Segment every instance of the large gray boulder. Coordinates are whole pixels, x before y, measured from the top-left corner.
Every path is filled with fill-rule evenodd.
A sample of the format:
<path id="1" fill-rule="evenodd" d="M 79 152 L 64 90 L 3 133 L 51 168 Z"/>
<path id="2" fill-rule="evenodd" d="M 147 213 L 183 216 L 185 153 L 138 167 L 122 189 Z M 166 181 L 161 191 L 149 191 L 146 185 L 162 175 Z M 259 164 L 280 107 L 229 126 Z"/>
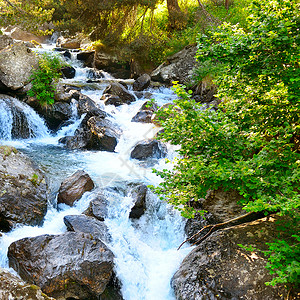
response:
<path id="1" fill-rule="evenodd" d="M 22 88 L 27 85 L 30 81 L 30 77 L 32 74 L 32 70 L 38 67 L 38 57 L 27 47 L 21 42 L 19 42 L 5 48 L 0 51 L 0 92 L 9 90 L 17 90 Z"/>
<path id="2" fill-rule="evenodd" d="M 57 198 L 57 203 L 64 203 L 70 206 L 72 206 L 75 201 L 80 199 L 84 193 L 93 189 L 94 187 L 94 183 L 90 177 L 86 172 L 82 170 L 78 170 L 72 175 L 68 177 L 62 182 L 60 187 L 59 190 Z"/>
<path id="3" fill-rule="evenodd" d="M 12 147 L 6 146 L 0 146 L 0 184 L 1 188 L 0 201 L 0 230 L 4 231 L 8 231 L 18 224 L 35 225 L 40 225 L 47 210 L 48 187 L 45 175 L 28 157 Z"/>
<path id="4" fill-rule="evenodd" d="M 26 283 L 18 277 L 12 274 L 6 270 L 0 268 L 0 299 L 7 300 L 11 299 L 26 300 L 56 300 L 53 298 L 49 297 L 41 291 L 41 290 L 38 286 Z"/>
<path id="5" fill-rule="evenodd" d="M 0 33 L 0 50 L 1 50 L 13 44 L 13 39 L 10 37 L 6 35 L 1 35 Z"/>
<path id="6" fill-rule="evenodd" d="M 268 217 L 253 222 L 221 230 L 215 232 L 194 249 L 182 262 L 179 269 L 174 275 L 172 279 L 172 285 L 175 291 L 176 299 L 184 300 L 221 299 L 233 299 L 270 300 L 283 299 L 288 292 L 282 287 L 265 286 L 265 282 L 270 281 L 272 277 L 266 267 L 268 261 L 261 251 L 267 250 L 266 242 L 272 241 L 278 234 L 275 223 L 276 219 L 272 217 Z M 251 252 L 245 250 L 238 246 L 239 244 L 253 247 L 262 250 L 260 251 L 255 250 Z"/>
<path id="7" fill-rule="evenodd" d="M 196 65 L 196 61 L 195 57 L 197 49 L 197 45 L 193 44 L 185 47 L 184 49 L 177 53 L 167 58 L 166 62 L 165 62 L 155 69 L 151 74 L 151 79 L 154 81 L 158 81 L 163 83 L 170 84 L 174 81 L 178 81 L 181 83 L 188 83 L 190 80 L 193 73 L 193 70 Z"/>
<path id="8" fill-rule="evenodd" d="M 95 238 L 99 239 L 105 243 L 109 241 L 111 237 L 108 231 L 108 227 L 106 226 L 104 222 L 97 220 L 96 218 L 85 215 L 69 215 L 64 217 L 64 222 L 68 230 L 69 231 L 80 232 L 90 234 Z"/>
<path id="9" fill-rule="evenodd" d="M 145 160 L 151 158 L 157 159 L 165 157 L 167 154 L 167 147 L 161 142 L 154 139 L 148 139 L 139 142 L 135 145 L 131 153 L 130 157 L 134 159 L 141 160 Z"/>
<path id="10" fill-rule="evenodd" d="M 9 265 L 17 271 L 23 280 L 38 285 L 46 294 L 59 299 L 100 299 L 101 294 L 105 291 L 106 287 L 112 278 L 113 272 L 113 262 L 114 256 L 104 243 L 89 234 L 78 232 L 69 232 L 59 235 L 46 235 L 30 238 L 24 238 L 13 243 L 9 246 L 8 253 Z"/>

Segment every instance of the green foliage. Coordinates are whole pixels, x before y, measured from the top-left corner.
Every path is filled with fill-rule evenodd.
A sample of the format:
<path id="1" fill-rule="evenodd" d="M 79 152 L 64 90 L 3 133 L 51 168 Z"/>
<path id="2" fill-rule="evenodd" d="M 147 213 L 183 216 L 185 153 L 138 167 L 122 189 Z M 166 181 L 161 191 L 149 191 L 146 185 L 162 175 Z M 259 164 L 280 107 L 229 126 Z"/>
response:
<path id="1" fill-rule="evenodd" d="M 253 2 L 245 28 L 225 23 L 216 30 L 199 35 L 197 59 L 203 68 L 198 71 L 198 80 L 202 79 L 206 76 L 212 77 L 219 90 L 218 97 L 223 100 L 217 111 L 203 111 L 200 104 L 196 103 L 181 85 L 176 84 L 174 88 L 179 98 L 172 107 L 160 112 L 164 131 L 159 137 L 175 145 L 181 145 L 179 152 L 180 158 L 175 161 L 172 170 L 154 171 L 165 180 L 155 190 L 181 211 L 184 216 L 192 217 L 194 213 L 193 202 L 205 197 L 209 189 L 237 190 L 243 197 L 241 203 L 247 211 L 266 211 L 288 216 L 293 220 L 290 224 L 295 224 L 292 235 L 283 243 L 278 241 L 270 244 L 270 267 L 279 277 L 270 283 L 299 283 L 299 241 L 295 233 L 299 232 L 300 191 L 299 187 L 300 169 L 300 121 L 299 80 L 300 76 L 299 59 L 299 5 L 296 1 L 282 0 L 261 0 Z"/>
<path id="2" fill-rule="evenodd" d="M 32 87 L 27 93 L 29 97 L 34 97 L 38 100 L 41 105 L 52 105 L 54 102 L 55 84 L 61 76 L 61 68 L 64 64 L 62 60 L 59 56 L 45 53 L 39 57 L 39 68 L 33 72 L 31 77 L 32 81 L 31 80 Z"/>

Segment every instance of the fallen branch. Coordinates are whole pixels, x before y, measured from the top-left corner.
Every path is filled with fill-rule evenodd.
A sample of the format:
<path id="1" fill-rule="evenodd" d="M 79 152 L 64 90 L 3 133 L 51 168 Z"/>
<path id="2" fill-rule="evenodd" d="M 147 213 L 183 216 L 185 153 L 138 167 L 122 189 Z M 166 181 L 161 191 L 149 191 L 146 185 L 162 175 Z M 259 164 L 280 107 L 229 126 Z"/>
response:
<path id="1" fill-rule="evenodd" d="M 242 221 L 249 222 L 244 220 L 248 218 L 248 217 L 254 215 L 252 216 L 257 216 L 257 213 L 253 212 L 250 212 L 248 213 L 229 220 L 222 223 L 207 225 L 205 226 L 200 230 L 192 236 L 181 243 L 177 250 L 178 250 L 187 242 L 191 240 L 200 235 L 200 233 L 204 231 L 206 229 L 210 228 L 209 232 L 203 237 L 198 241 L 192 244 L 192 246 L 196 244 L 200 243 L 204 240 L 213 232 L 218 229 L 224 228 L 232 225 L 235 223 L 238 223 L 234 225 L 242 224 L 244 222 Z M 260 214 L 259 217 L 261 217 Z"/>

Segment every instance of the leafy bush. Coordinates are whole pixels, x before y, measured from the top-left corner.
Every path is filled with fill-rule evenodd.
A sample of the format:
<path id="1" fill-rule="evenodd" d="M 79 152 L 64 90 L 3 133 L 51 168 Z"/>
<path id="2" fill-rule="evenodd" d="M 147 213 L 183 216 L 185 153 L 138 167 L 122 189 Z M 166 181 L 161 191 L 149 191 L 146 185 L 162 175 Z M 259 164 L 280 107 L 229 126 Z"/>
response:
<path id="1" fill-rule="evenodd" d="M 202 111 L 201 105 L 197 104 L 185 90 L 183 86 L 175 85 L 175 90 L 179 98 L 173 106 L 162 112 L 161 121 L 165 131 L 160 135 L 163 139 L 181 147 L 179 153 L 181 158 L 176 161 L 173 170 L 156 171 L 165 181 L 156 188 L 156 192 L 164 195 L 172 205 L 181 210 L 184 216 L 192 217 L 194 213 L 193 202 L 206 196 L 208 190 L 222 188 L 226 190 L 235 189 L 243 196 L 241 203 L 247 211 L 266 211 L 288 216 L 293 233 L 283 241 L 270 243 L 270 263 L 269 268 L 279 276 L 270 283 L 290 283 L 299 284 L 299 238 L 295 235 L 299 230 L 300 191 L 299 187 L 300 169 L 300 119 L 299 82 L 300 75 L 299 60 L 299 5 L 296 1 L 282 0 L 255 0 L 250 8 L 250 16 L 247 21 L 245 29 L 225 23 L 216 30 L 199 36 L 197 58 L 200 64 L 205 66 L 205 70 L 198 70 L 198 80 L 209 75 L 214 78 L 219 90 L 218 97 L 223 100 L 217 111 Z M 176 108 L 181 113 L 174 113 Z"/>
<path id="2" fill-rule="evenodd" d="M 32 81 L 31 80 L 32 85 L 31 89 L 26 93 L 31 97 L 36 97 L 40 104 L 45 105 L 52 105 L 54 102 L 55 84 L 61 76 L 61 68 L 65 64 L 59 56 L 45 53 L 39 57 L 39 68 L 33 72 L 31 77 Z"/>

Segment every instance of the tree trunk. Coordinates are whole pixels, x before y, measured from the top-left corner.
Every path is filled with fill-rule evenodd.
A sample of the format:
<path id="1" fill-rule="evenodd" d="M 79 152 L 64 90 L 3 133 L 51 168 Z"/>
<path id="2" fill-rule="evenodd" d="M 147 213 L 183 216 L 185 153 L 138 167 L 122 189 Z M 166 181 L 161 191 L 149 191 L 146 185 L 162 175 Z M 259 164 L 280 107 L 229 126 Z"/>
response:
<path id="1" fill-rule="evenodd" d="M 167 0 L 167 5 L 169 17 L 169 23 L 171 28 L 173 29 L 182 27 L 182 26 L 184 22 L 184 14 L 181 10 L 178 3 L 178 0 Z"/>

